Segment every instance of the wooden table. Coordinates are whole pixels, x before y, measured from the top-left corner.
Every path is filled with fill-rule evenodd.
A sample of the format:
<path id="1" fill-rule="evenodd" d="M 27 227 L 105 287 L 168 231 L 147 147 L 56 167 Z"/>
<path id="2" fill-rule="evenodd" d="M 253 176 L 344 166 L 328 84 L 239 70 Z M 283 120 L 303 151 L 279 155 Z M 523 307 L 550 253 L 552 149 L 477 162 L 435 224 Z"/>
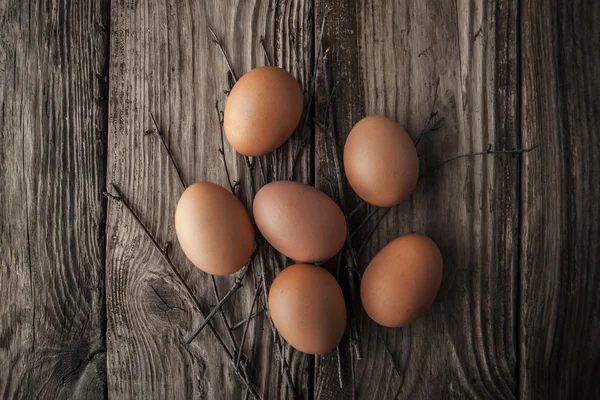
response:
<path id="1" fill-rule="evenodd" d="M 295 179 L 312 184 L 339 200 L 328 135 L 336 134 L 340 147 L 353 124 L 367 114 L 382 114 L 401 122 L 415 139 L 425 131 L 418 145 L 422 171 L 428 171 L 409 200 L 387 213 L 371 238 L 379 211 L 358 231 L 358 226 L 374 208 L 364 207 L 349 221 L 356 248 L 366 242 L 359 268 L 390 240 L 411 230 L 429 235 L 441 246 L 445 264 L 443 285 L 429 314 L 402 330 L 377 327 L 362 311 L 354 313 L 362 359 L 351 357 L 347 338 L 341 348 L 343 390 L 339 386 L 336 353 L 314 358 L 286 348 L 285 357 L 299 398 L 351 399 L 354 385 L 358 399 L 499 399 L 600 398 L 600 86 L 600 2 L 593 0 L 468 1 L 198 0 L 0 0 L 0 222 L 0 397 L 24 399 L 101 398 L 125 399 L 244 398 L 246 391 L 214 335 L 207 329 L 188 347 L 180 339 L 203 319 L 182 282 L 190 286 L 205 314 L 215 302 L 210 277 L 190 265 L 175 242 L 169 253 L 182 281 L 167 266 L 158 250 L 120 202 L 108 201 L 101 193 L 114 183 L 160 245 L 175 241 L 172 217 L 182 188 L 157 135 L 143 135 L 153 128 L 152 113 L 186 181 L 208 180 L 227 185 L 221 160 L 218 113 L 226 101 L 227 67 L 208 30 L 210 25 L 221 40 L 237 76 L 266 62 L 260 43 L 261 35 L 272 62 L 294 73 L 310 97 L 312 72 L 317 61 L 314 113 Z M 263 399 L 290 398 L 268 320 L 263 313 L 251 321 L 244 349 L 251 366 L 252 384 Z M 256 266 L 224 309 L 232 325 L 248 314 L 260 268 Z M 289 176 L 294 153 L 303 145 L 300 133 L 264 161 L 268 179 Z M 225 144 L 224 153 L 243 201 L 249 202 L 249 172 L 244 159 Z M 469 156 L 439 165 L 462 154 L 533 148 L 530 152 Z M 331 106 L 333 121 L 326 118 L 327 93 L 323 70 L 330 88 L 337 84 Z M 227 346 L 231 346 L 221 318 L 215 318 L 214 329 Z M 235 278 L 217 278 L 217 285 L 222 296 Z M 345 194 L 353 207 L 359 203 L 347 184 Z M 265 268 L 269 280 L 276 270 L 271 262 Z M 331 11 L 322 31 L 322 21 L 328 7 Z M 263 176 L 253 169 L 258 186 Z"/>

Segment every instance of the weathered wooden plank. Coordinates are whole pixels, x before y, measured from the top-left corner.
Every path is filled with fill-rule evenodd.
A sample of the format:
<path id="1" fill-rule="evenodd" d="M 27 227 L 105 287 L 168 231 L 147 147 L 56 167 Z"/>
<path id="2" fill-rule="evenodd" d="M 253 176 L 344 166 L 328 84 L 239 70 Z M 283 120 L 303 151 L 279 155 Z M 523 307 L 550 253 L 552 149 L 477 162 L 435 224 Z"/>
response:
<path id="1" fill-rule="evenodd" d="M 312 23 L 310 2 L 217 1 L 211 2 L 153 0 L 144 2 L 116 0 L 112 2 L 111 89 L 108 180 L 118 185 L 153 234 L 163 243 L 174 240 L 173 215 L 182 188 L 156 136 L 143 137 L 143 132 L 153 127 L 148 112 L 154 113 L 187 182 L 208 180 L 227 186 L 225 174 L 219 155 L 220 139 L 215 100 L 222 108 L 227 97 L 222 91 L 227 89 L 226 66 L 209 33 L 209 24 L 221 39 L 238 77 L 253 67 L 265 64 L 259 38 L 263 35 L 276 63 L 289 69 L 306 85 L 311 64 Z M 243 398 L 244 391 L 222 351 L 208 330 L 204 330 L 187 350 L 180 342 L 180 334 L 189 332 L 200 320 L 185 292 L 140 229 L 116 202 L 109 209 L 109 234 L 107 274 L 109 396 L 117 398 Z M 281 375 L 269 324 L 263 315 L 252 322 L 244 350 L 254 367 L 254 384 L 263 398 L 286 398 L 286 384 Z M 215 303 L 209 277 L 190 265 L 175 242 L 171 256 L 205 308 Z M 244 318 L 250 307 L 259 270 L 257 265 L 243 287 L 224 308 L 232 324 Z M 293 150 L 300 142 L 298 134 L 291 141 L 266 159 L 269 177 L 288 176 Z M 289 360 L 297 390 L 307 395 L 310 381 L 310 358 L 295 352 Z M 249 180 L 244 159 L 233 152 L 227 144 L 225 151 L 233 180 L 242 180 L 241 196 L 248 204 Z M 310 179 L 309 156 L 300 162 L 299 179 Z M 218 277 L 222 295 L 234 279 Z M 217 317 L 214 325 L 229 346 L 230 341 Z M 255 181 L 261 182 L 260 174 L 255 170 Z M 275 275 L 269 264 L 268 277 Z M 239 330 L 236 334 L 238 342 L 243 332 Z"/>
<path id="2" fill-rule="evenodd" d="M 106 107 L 104 74 L 108 59 L 108 37 L 100 26 L 108 17 L 108 1 L 36 1 L 2 0 L 0 4 L 0 162 L 0 283 L 0 397 L 8 399 L 59 398 L 104 398 L 106 387 L 105 315 L 104 300 L 104 230 L 105 204 L 101 193 L 105 182 Z"/>
<path id="3" fill-rule="evenodd" d="M 392 210 L 385 218 L 359 261 L 363 269 L 372 256 L 389 241 L 403 233 L 414 231 L 429 235 L 439 244 L 444 258 L 445 271 L 441 290 L 431 312 L 410 326 L 399 329 L 386 329 L 377 326 L 362 312 L 360 339 L 363 359 L 356 362 L 356 398 L 515 398 L 517 393 L 516 323 L 519 197 L 519 159 L 514 156 L 462 158 L 432 172 L 421 181 L 411 199 Z M 331 84 L 343 79 L 334 103 L 336 129 L 342 143 L 353 124 L 365 115 L 382 114 L 399 121 L 415 139 L 421 131 L 444 124 L 440 129 L 427 133 L 418 146 L 423 171 L 460 154 L 496 149 L 515 148 L 518 144 L 516 108 L 517 100 L 517 1 L 456 2 L 412 1 L 390 3 L 378 0 L 359 2 L 332 2 L 317 1 L 318 24 L 326 6 L 333 6 L 325 36 L 329 54 Z M 338 389 L 334 355 L 320 359 L 316 373 L 316 399 L 350 398 L 351 375 L 345 374 L 345 390 Z M 328 191 L 335 187 L 335 174 L 328 159 L 330 153 L 323 132 L 316 131 L 316 186 Z M 356 237 L 355 248 L 362 243 L 374 222 L 369 222 Z M 371 209 L 365 208 L 349 226 L 355 228 Z M 327 99 L 320 96 L 320 109 Z M 345 196 L 355 196 L 348 187 Z"/>
<path id="4" fill-rule="evenodd" d="M 522 140 L 524 145 L 538 145 L 537 151 L 525 158 L 523 169 L 522 195 L 521 286 L 520 340 L 521 362 L 520 397 L 541 399 L 556 398 L 600 398 L 600 393 L 600 273 L 598 269 L 600 260 L 600 186 L 600 141 L 597 131 L 600 120 L 600 104 L 597 97 L 600 92 L 600 24 L 600 4 L 596 1 L 560 1 L 544 2 L 523 2 L 521 23 L 522 41 Z"/>

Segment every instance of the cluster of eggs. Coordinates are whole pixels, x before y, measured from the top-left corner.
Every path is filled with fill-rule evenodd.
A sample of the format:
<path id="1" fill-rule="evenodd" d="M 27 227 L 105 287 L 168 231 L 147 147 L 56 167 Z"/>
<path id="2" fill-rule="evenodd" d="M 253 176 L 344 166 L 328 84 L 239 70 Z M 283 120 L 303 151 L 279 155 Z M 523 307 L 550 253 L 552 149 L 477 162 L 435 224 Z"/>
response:
<path id="1" fill-rule="evenodd" d="M 265 185 L 257 192 L 253 204 L 254 221 L 260 233 L 273 248 L 296 262 L 278 274 L 271 285 L 268 297 L 269 312 L 278 331 L 288 343 L 298 350 L 312 354 L 323 354 L 334 348 L 342 338 L 346 327 L 346 307 L 343 293 L 336 279 L 325 269 L 314 264 L 329 260 L 341 250 L 348 236 L 346 219 L 338 204 L 324 193 L 311 186 L 291 181 L 277 181 Z M 406 325 L 425 312 L 433 302 L 441 283 L 442 259 L 439 249 L 430 238 L 416 233 L 399 237 L 385 246 L 371 261 L 365 271 L 361 283 L 361 300 L 366 313 L 376 322 L 388 328 Z M 231 192 L 220 186 L 209 182 L 199 182 L 192 185 L 182 194 L 176 209 L 175 224 L 178 241 L 189 260 L 200 269 L 213 275 L 229 275 L 239 270 L 249 261 L 255 246 L 254 227 L 245 207 Z M 226 137 L 235 150 L 246 156 L 259 156 L 273 151 L 288 139 L 300 121 L 303 105 L 303 92 L 293 76 L 284 70 L 276 67 L 261 67 L 248 72 L 233 87 L 224 111 L 224 129 Z M 372 116 L 359 121 L 349 134 L 344 149 L 344 170 L 351 187 L 365 201 L 378 207 L 390 207 L 404 201 L 415 188 L 418 177 L 418 156 L 412 140 L 400 125 L 386 117 Z"/>

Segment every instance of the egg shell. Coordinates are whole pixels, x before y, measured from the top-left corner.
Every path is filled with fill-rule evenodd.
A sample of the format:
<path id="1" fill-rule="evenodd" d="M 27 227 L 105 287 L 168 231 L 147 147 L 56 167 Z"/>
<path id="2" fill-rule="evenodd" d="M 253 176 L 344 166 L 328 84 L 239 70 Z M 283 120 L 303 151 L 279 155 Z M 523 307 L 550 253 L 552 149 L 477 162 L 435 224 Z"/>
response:
<path id="1" fill-rule="evenodd" d="M 387 244 L 372 260 L 364 272 L 361 283 L 361 299 L 364 308 L 369 317 L 379 324 L 388 327 L 398 327 L 407 325 L 427 311 L 433 302 L 441 285 L 443 269 L 442 257 L 439 249 L 433 240 L 426 236 L 418 234 L 409 234 L 400 237 Z"/>
<path id="2" fill-rule="evenodd" d="M 419 162 L 417 152 L 412 140 L 404 129 L 396 122 L 388 118 L 380 116 L 369 116 L 359 121 L 352 129 L 346 141 L 344 149 L 344 167 L 347 178 L 351 186 L 358 196 L 368 203 L 380 207 L 390 207 L 398 204 L 407 199 L 416 186 L 419 174 Z"/>
<path id="3" fill-rule="evenodd" d="M 258 192 L 255 197 L 253 208 L 255 222 L 262 235 L 277 250 L 295 261 L 309 263 L 327 260 L 337 254 L 344 244 L 347 233 L 346 221 L 342 211 L 336 203 L 324 193 L 311 186 L 302 183 L 290 181 L 277 181 L 263 186 Z"/>
<path id="4" fill-rule="evenodd" d="M 325 354 L 334 348 L 343 337 L 346 325 L 346 310 L 344 298 L 341 288 L 333 276 L 323 268 L 306 264 L 297 264 L 285 268 L 274 280 L 270 289 L 268 299 L 270 315 L 277 330 L 288 343 L 297 350 L 310 354 Z"/>
<path id="5" fill-rule="evenodd" d="M 175 215 L 175 225 L 177 237 L 181 247 L 188 258 L 194 265 L 205 272 L 216 275 L 226 275 L 239 271 L 249 259 L 254 249 L 255 241 L 252 223 L 244 206 L 233 194 L 221 186 L 208 182 L 197 182 L 186 189 L 178 202 Z"/>
<path id="6" fill-rule="evenodd" d="M 240 153 L 249 156 L 258 156 L 271 152 L 284 143 L 294 131 L 300 120 L 303 109 L 303 97 L 302 90 L 296 79 L 289 73 L 283 69 L 276 67 L 261 67 L 252 70 L 241 77 L 231 90 L 224 111 L 224 131 L 227 138 L 234 149 Z"/>

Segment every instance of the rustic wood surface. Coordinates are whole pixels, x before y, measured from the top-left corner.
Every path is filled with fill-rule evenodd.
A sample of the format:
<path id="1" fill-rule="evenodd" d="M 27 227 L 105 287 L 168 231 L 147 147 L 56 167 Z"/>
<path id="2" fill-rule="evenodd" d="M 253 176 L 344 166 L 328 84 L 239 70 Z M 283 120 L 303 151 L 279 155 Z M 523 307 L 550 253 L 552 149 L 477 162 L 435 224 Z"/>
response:
<path id="1" fill-rule="evenodd" d="M 209 25 L 222 41 L 238 77 L 253 67 L 265 64 L 259 36 L 265 35 L 266 47 L 276 49 L 274 62 L 291 70 L 305 84 L 311 67 L 312 25 L 309 5 L 303 2 L 272 4 L 258 1 L 192 2 L 184 6 L 157 0 L 140 2 L 114 1 L 112 7 L 110 110 L 108 181 L 117 185 L 139 213 L 150 230 L 162 243 L 175 242 L 171 257 L 206 309 L 215 302 L 208 275 L 189 264 L 176 242 L 174 227 L 174 210 L 182 190 L 175 171 L 157 137 L 142 135 L 153 127 L 149 113 L 154 114 L 186 182 L 207 180 L 228 186 L 218 150 L 221 142 L 216 102 L 223 108 L 228 87 L 227 68 L 210 34 Z M 108 214 L 107 280 L 113 283 L 107 286 L 108 327 L 107 332 L 109 397 L 132 398 L 143 392 L 145 398 L 243 398 L 244 391 L 222 351 L 207 329 L 187 348 L 180 344 L 180 336 L 189 332 L 201 319 L 156 250 L 133 220 L 118 206 L 110 206 Z M 245 352 L 253 361 L 257 390 L 266 398 L 283 398 L 287 392 L 274 356 L 273 341 L 266 318 L 260 318 L 250 325 Z M 259 268 L 256 264 L 242 289 L 224 309 L 232 324 L 244 318 L 250 308 Z M 295 352 L 289 361 L 298 391 L 308 396 L 311 371 L 309 357 Z M 250 182 L 244 158 L 236 155 L 227 143 L 225 150 L 232 178 L 243 182 L 241 195 L 248 203 Z M 286 177 L 295 139 L 269 158 L 269 175 Z M 228 277 L 217 277 L 220 293 L 225 293 L 234 280 Z M 310 177 L 309 165 L 305 158 L 301 179 Z M 222 323 L 216 325 L 226 339 Z M 238 342 L 243 332 L 237 331 Z M 257 183 L 261 174 L 255 173 Z"/>
<path id="2" fill-rule="evenodd" d="M 459 159 L 423 176 L 411 198 L 387 214 L 359 261 L 362 268 L 388 242 L 404 233 L 417 232 L 429 235 L 439 245 L 444 258 L 444 280 L 436 303 L 425 317 L 403 329 L 386 329 L 378 326 L 363 314 L 359 316 L 364 359 L 356 362 L 356 390 L 359 398 L 512 398 L 516 396 L 516 283 L 518 256 L 519 158 L 510 156 Z M 385 1 L 373 0 L 364 2 L 332 22 L 327 43 L 331 48 L 332 81 L 343 80 L 336 106 L 336 128 L 342 143 L 354 123 L 365 115 L 386 115 L 400 122 L 414 138 L 431 127 L 440 129 L 425 133 L 419 144 L 422 174 L 434 166 L 457 155 L 493 149 L 518 148 L 517 113 L 516 1 L 484 2 L 438 2 L 409 1 L 390 7 Z M 335 398 L 336 371 L 331 361 L 317 372 L 317 398 Z M 325 190 L 337 177 L 326 157 L 319 157 L 316 166 L 317 184 Z M 360 246 L 373 223 L 369 223 L 357 234 L 356 247 Z M 326 153 L 324 146 L 317 146 L 317 154 Z M 352 196 L 352 189 L 346 188 L 346 196 Z M 318 143 L 326 142 L 318 135 Z"/>
<path id="3" fill-rule="evenodd" d="M 34 1 L 0 0 L 0 183 L 0 395 L 4 399 L 104 398 L 106 394 L 106 318 L 104 293 L 106 204 L 101 193 L 105 185 L 106 155 L 106 97 L 104 79 L 108 57 L 108 37 L 101 27 L 108 19 L 106 2 Z"/>
<path id="4" fill-rule="evenodd" d="M 187 262 L 175 239 L 172 216 L 182 187 L 158 136 L 143 134 L 154 129 L 152 113 L 187 184 L 205 179 L 227 186 L 220 153 L 220 131 L 215 102 L 222 110 L 229 85 L 226 65 L 209 32 L 210 25 L 221 40 L 237 76 L 266 62 L 260 43 L 262 35 L 272 62 L 291 71 L 300 80 L 308 102 L 313 64 L 326 51 L 326 60 L 318 62 L 313 121 L 310 115 L 307 141 L 294 179 L 313 184 L 353 210 L 360 202 L 335 170 L 331 137 L 341 146 L 354 123 L 367 114 L 382 114 L 398 120 L 418 142 L 423 177 L 411 199 L 388 211 L 380 210 L 358 230 L 373 207 L 363 207 L 349 222 L 355 250 L 365 245 L 359 261 L 361 271 L 380 248 L 400 234 L 413 231 L 430 235 L 440 246 L 446 264 L 441 291 L 430 313 L 408 327 L 394 330 L 376 326 L 360 309 L 353 314 L 362 359 L 357 361 L 348 333 L 340 347 L 343 388 L 339 387 L 336 351 L 317 358 L 285 348 L 298 397 L 323 399 L 540 398 L 600 398 L 600 204 L 600 143 L 595 131 L 600 122 L 600 4 L 596 1 L 428 1 L 235 0 L 198 2 L 178 0 L 28 1 L 0 0 L 0 213 L 0 398 L 17 398 L 244 398 L 246 391 L 212 333 L 207 329 L 188 347 L 180 339 L 203 319 L 192 298 L 122 203 L 103 200 L 102 192 L 115 184 L 161 246 L 173 242 L 168 254 L 206 312 L 216 303 L 210 278 Z M 290 398 L 266 315 L 252 320 L 243 350 L 252 363 L 252 383 L 263 399 Z M 292 159 L 304 140 L 299 131 L 281 149 L 261 159 L 267 175 L 263 178 L 256 159 L 253 173 L 225 141 L 225 154 L 233 180 L 240 180 L 239 196 L 249 206 L 251 173 L 256 186 L 292 175 Z M 269 281 L 286 261 L 259 258 L 239 291 L 224 309 L 231 325 L 246 318 L 263 263 Z M 535 147 L 532 152 L 461 158 L 435 168 L 445 161 L 467 153 Z M 223 342 L 231 345 L 219 315 L 212 322 Z M 216 279 L 221 297 L 232 284 L 233 277 Z M 349 278 L 344 267 L 339 279 L 348 294 Z M 370 236 L 379 215 L 382 223 Z M 325 112 L 335 86 L 329 114 Z"/>
<path id="5" fill-rule="evenodd" d="M 538 144 L 539 150 L 524 159 L 522 171 L 522 229 L 520 247 L 520 294 L 519 349 L 521 360 L 519 371 L 521 395 L 525 398 L 600 398 L 600 202 L 600 138 L 596 130 L 600 122 L 600 52 L 600 3 L 596 1 L 542 2 L 524 3 L 521 19 L 522 45 L 522 99 L 521 130 L 523 145 Z"/>

